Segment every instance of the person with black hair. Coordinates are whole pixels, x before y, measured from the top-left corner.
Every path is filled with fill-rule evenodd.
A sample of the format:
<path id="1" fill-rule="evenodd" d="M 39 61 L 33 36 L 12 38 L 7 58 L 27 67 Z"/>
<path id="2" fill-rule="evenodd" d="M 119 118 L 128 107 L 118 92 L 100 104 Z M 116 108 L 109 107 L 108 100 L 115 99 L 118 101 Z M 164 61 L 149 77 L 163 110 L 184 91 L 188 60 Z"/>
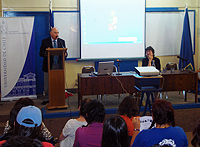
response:
<path id="1" fill-rule="evenodd" d="M 4 129 L 4 133 L 2 137 L 1 135 L 0 141 L 9 139 L 12 135 L 14 127 L 14 124 L 16 120 L 16 117 L 21 108 L 25 106 L 21 104 L 17 104 L 19 105 L 14 106 L 10 112 L 9 120 L 7 121 Z"/>
<path id="2" fill-rule="evenodd" d="M 11 133 L 14 127 L 14 123 L 16 120 L 17 115 L 20 109 L 25 106 L 34 105 L 34 101 L 31 99 L 27 97 L 25 98 L 20 98 L 19 101 L 18 99 L 10 112 L 9 120 L 7 121 L 4 129 L 4 134 L 8 135 L 9 134 Z"/>
<path id="3" fill-rule="evenodd" d="M 181 127 L 177 126 L 175 128 L 174 111 L 174 110 L 170 102 L 168 102 L 165 100 L 155 100 L 155 101 L 152 106 L 152 115 L 153 121 L 149 129 L 143 130 L 141 132 L 137 131 L 134 132 L 133 135 L 131 142 L 132 146 L 130 147 L 149 147 L 153 145 L 158 144 L 162 146 L 165 145 L 181 147 L 186 147 L 188 146 L 188 142 L 187 137 L 184 131 Z M 139 129 L 140 127 L 140 121 L 136 119 L 133 119 L 133 125 Z M 156 128 L 151 128 L 155 125 L 156 123 Z"/>
<path id="4" fill-rule="evenodd" d="M 129 144 L 129 139 L 127 127 L 125 120 L 121 117 L 116 115 L 117 116 L 109 116 L 105 121 L 103 125 L 103 132 L 102 136 L 101 147 L 129 147 L 130 143 Z"/>
<path id="5" fill-rule="evenodd" d="M 12 137 L 5 141 L 6 142 L 2 144 L 1 147 L 43 147 L 43 144 L 37 139 L 33 139 L 22 136 L 14 136 Z"/>
<path id="6" fill-rule="evenodd" d="M 150 46 L 146 48 L 145 51 L 145 55 L 146 59 L 145 57 L 142 61 L 142 66 L 153 66 L 160 71 L 161 70 L 160 59 L 156 57 L 155 56 L 155 52 L 153 48 L 153 47 Z M 156 100 L 158 97 L 158 92 L 154 92 L 154 96 Z"/>
<path id="7" fill-rule="evenodd" d="M 87 124 L 85 127 L 81 127 L 77 129 L 75 135 L 75 139 L 73 147 L 88 146 L 100 147 L 101 146 L 101 142 L 103 130 L 103 122 L 105 118 L 105 109 L 103 104 L 96 100 L 92 100 L 92 101 L 88 103 L 86 108 L 85 111 L 85 118 L 87 122 Z"/>
<path id="8" fill-rule="evenodd" d="M 191 143 L 193 147 L 197 147 L 200 146 L 200 120 L 199 120 L 194 129 L 192 133 L 193 135 L 193 140 L 192 138 Z"/>
<path id="9" fill-rule="evenodd" d="M 21 98 L 18 100 L 16 102 L 14 106 L 10 112 L 9 120 L 5 122 L 7 123 L 6 124 L 4 130 L 4 135 L 0 138 L 0 142 L 2 140 L 6 140 L 8 138 L 12 135 L 12 132 L 14 127 L 14 123 L 16 120 L 17 115 L 21 108 L 25 106 L 34 106 L 34 101 L 31 99 L 27 97 L 25 98 Z M 54 138 L 51 133 L 42 121 L 42 136 L 43 140 L 44 140 L 53 144 L 54 144 Z"/>
<path id="10" fill-rule="evenodd" d="M 130 137 L 131 139 L 133 134 L 134 130 L 134 127 L 132 123 L 133 116 L 134 117 L 136 117 L 138 113 L 138 109 L 137 102 L 135 99 L 130 96 L 128 96 L 124 98 L 119 105 L 117 112 L 125 121 L 127 125 L 128 130 L 128 134 Z"/>
<path id="11" fill-rule="evenodd" d="M 41 133 L 42 125 L 42 114 L 40 109 L 34 106 L 26 106 L 21 108 L 17 115 L 16 120 L 14 124 L 14 128 L 12 136 L 21 136 L 26 137 L 32 139 L 38 139 L 42 141 L 41 139 L 42 137 Z M 43 146 L 44 147 L 53 147 L 53 145 L 47 142 L 42 142 Z M 6 141 L 4 140 L 5 141 L 0 141 L 0 145 L 4 143 Z"/>
<path id="12" fill-rule="evenodd" d="M 59 138 L 60 142 L 60 147 L 72 147 L 75 139 L 75 132 L 78 128 L 84 126 L 82 125 L 87 125 L 87 123 L 84 117 L 85 116 L 85 112 L 84 111 L 87 106 L 87 104 L 92 100 L 88 98 L 87 98 L 85 99 L 81 102 L 81 106 L 78 108 L 80 109 L 79 113 L 79 117 L 76 119 L 72 119 L 68 120 L 68 121 L 65 125 Z"/>
<path id="13" fill-rule="evenodd" d="M 35 105 L 33 100 L 28 97 L 24 97 L 26 98 L 21 98 L 17 100 L 14 106 L 21 105 L 27 106 L 32 105 L 32 106 Z"/>
<path id="14" fill-rule="evenodd" d="M 145 55 L 146 59 L 145 57 L 142 61 L 142 66 L 153 66 L 157 69 L 160 70 L 161 69 L 160 60 L 159 58 L 155 57 L 155 52 L 153 48 L 153 47 L 150 46 L 146 48 L 145 51 Z"/>

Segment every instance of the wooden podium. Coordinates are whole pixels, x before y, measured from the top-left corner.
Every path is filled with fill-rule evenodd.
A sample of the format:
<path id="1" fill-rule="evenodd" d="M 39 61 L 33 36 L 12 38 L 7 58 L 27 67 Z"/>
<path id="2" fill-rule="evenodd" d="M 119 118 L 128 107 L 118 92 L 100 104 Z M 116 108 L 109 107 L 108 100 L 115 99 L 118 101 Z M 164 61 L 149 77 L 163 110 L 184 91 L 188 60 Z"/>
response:
<path id="1" fill-rule="evenodd" d="M 68 107 L 65 102 L 65 69 L 65 55 L 67 48 L 49 48 L 45 50 L 47 50 L 48 62 L 48 76 L 49 94 L 49 104 L 47 104 L 47 108 L 49 109 L 62 108 L 66 108 Z M 52 70 L 50 68 L 50 56 L 52 56 L 53 55 L 59 55 L 60 58 L 60 55 L 62 59 L 62 63 L 60 69 Z"/>

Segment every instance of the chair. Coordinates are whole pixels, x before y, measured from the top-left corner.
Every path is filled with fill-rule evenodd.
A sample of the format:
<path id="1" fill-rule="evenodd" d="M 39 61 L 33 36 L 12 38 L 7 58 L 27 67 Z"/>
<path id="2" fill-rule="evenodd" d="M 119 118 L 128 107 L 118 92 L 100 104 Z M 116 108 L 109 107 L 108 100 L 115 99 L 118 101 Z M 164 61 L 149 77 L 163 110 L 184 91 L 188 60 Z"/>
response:
<path id="1" fill-rule="evenodd" d="M 95 72 L 95 68 L 92 66 L 84 66 L 82 69 L 82 73 L 90 73 Z M 78 79 L 75 80 L 75 85 L 78 86 Z"/>
<path id="2" fill-rule="evenodd" d="M 167 63 L 165 67 L 166 70 L 171 70 L 173 68 L 175 70 L 179 70 L 178 64 L 176 63 Z"/>
<path id="3" fill-rule="evenodd" d="M 82 69 L 82 73 L 90 73 L 95 72 L 95 68 L 92 66 L 84 66 Z"/>

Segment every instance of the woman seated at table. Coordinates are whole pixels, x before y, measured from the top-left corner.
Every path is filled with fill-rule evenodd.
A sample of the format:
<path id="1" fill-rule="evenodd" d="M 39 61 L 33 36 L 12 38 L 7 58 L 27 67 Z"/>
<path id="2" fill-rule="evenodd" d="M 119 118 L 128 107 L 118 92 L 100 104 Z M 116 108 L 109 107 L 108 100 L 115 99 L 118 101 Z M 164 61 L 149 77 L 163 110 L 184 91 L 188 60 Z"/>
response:
<path id="1" fill-rule="evenodd" d="M 153 66 L 157 69 L 160 70 L 161 69 L 160 60 L 159 58 L 155 57 L 155 52 L 153 48 L 153 47 L 150 46 L 146 48 L 145 51 L 145 55 L 146 59 L 145 57 L 142 61 L 142 66 Z"/>

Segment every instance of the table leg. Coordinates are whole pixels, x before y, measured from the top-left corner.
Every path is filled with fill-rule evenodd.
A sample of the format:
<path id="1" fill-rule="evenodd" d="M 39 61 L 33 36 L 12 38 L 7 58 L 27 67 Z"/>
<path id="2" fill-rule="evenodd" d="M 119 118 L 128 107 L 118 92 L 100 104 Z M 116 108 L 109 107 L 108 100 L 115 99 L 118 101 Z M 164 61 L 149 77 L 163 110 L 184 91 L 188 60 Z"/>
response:
<path id="1" fill-rule="evenodd" d="M 185 102 L 187 102 L 187 91 L 185 91 Z"/>

